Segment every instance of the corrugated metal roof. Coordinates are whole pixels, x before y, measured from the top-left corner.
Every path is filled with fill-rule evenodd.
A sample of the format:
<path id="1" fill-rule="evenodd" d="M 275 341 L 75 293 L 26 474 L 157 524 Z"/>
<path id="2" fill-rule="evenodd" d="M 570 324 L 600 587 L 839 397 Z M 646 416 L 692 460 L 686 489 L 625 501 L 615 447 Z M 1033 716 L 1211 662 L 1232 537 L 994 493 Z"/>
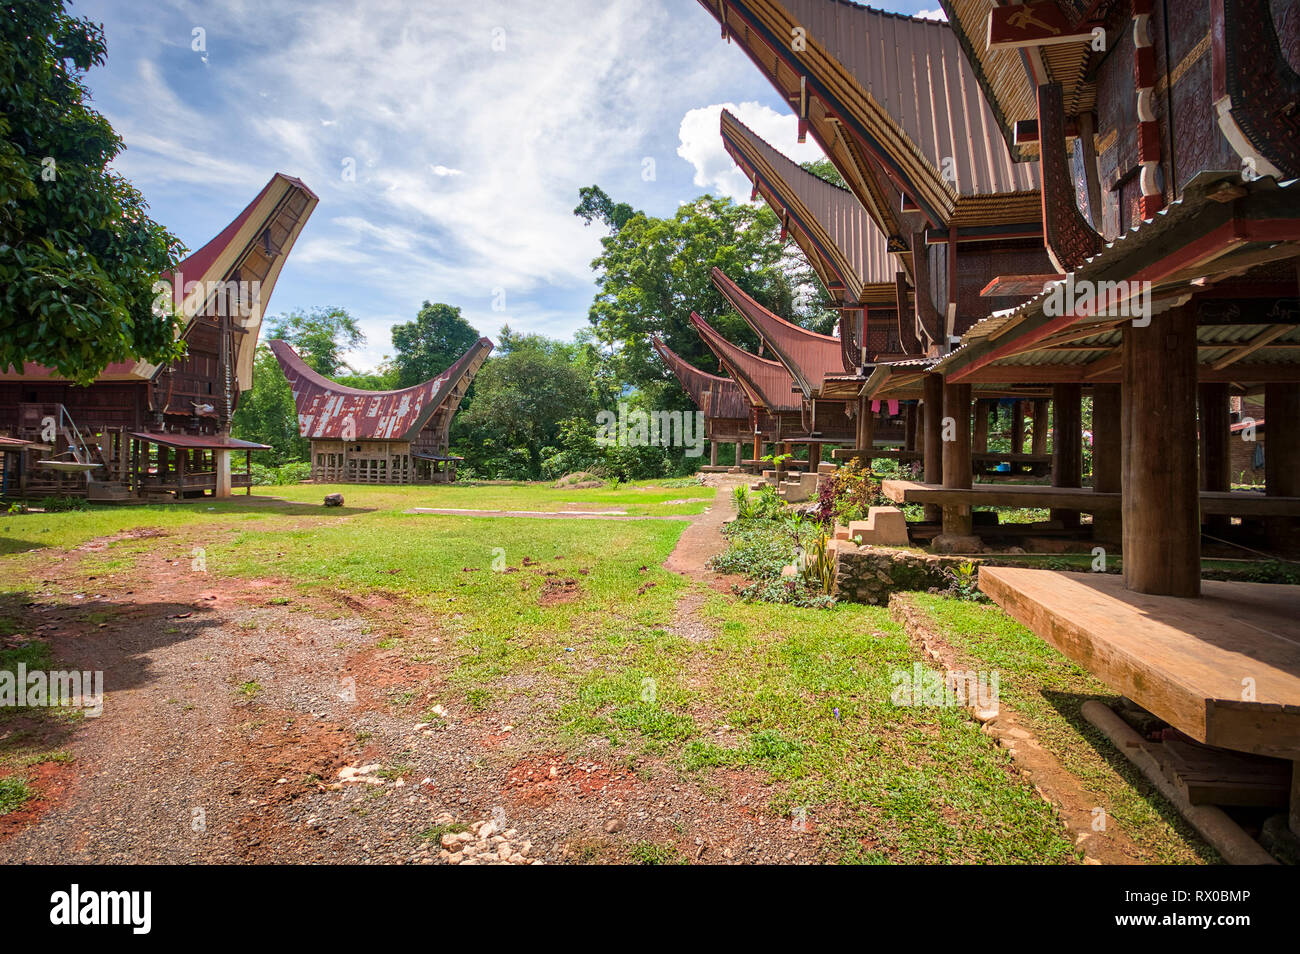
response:
<path id="1" fill-rule="evenodd" d="M 806 31 L 810 42 L 821 47 L 847 71 L 879 110 L 938 174 L 950 158 L 956 181 L 948 180 L 957 195 L 982 195 L 1033 190 L 1039 187 L 1037 164 L 1013 162 L 997 120 L 948 22 L 901 16 L 843 0 L 782 0 L 781 4 Z"/>
<path id="2" fill-rule="evenodd" d="M 732 379 L 710 374 L 696 367 L 674 352 L 656 336 L 651 336 L 652 345 L 698 408 L 709 418 L 748 419 L 752 406 L 746 399 L 739 385 Z"/>
<path id="3" fill-rule="evenodd" d="M 1130 280 L 1141 274 L 1138 254 L 1164 240 L 1170 241 L 1169 254 L 1234 219 L 1247 224 L 1252 218 L 1294 218 L 1300 210 L 1300 179 L 1279 183 L 1268 177 L 1244 183 L 1236 173 L 1205 171 L 1186 184 L 1182 196 L 1149 219 L 1138 223 L 1057 283 L 1017 307 L 996 313 L 976 323 L 965 333 L 959 346 L 939 361 L 934 370 L 945 374 L 966 366 L 990 347 L 989 338 L 998 338 L 997 349 L 1016 341 L 1018 326 L 1025 325 L 1024 335 L 1041 327 L 1048 298 L 1054 286 L 1069 281 L 1074 283 Z M 1198 342 L 1243 344 L 1251 338 L 1246 329 L 1264 330 L 1262 325 L 1229 324 L 1198 327 Z M 1232 271 L 1230 252 L 1242 254 L 1273 243 L 1261 240 L 1256 246 L 1229 236 L 1220 251 Z M 1226 205 L 1211 195 L 1226 185 L 1244 190 L 1243 196 Z M 1155 285 L 1153 291 L 1170 293 L 1189 286 L 1189 278 Z M 993 365 L 1028 364 L 1023 354 L 993 359 Z M 1104 314 L 1074 318 L 1074 325 L 1112 321 Z M 1290 350 L 1270 350 L 1270 361 L 1289 363 Z M 1206 258 L 1196 278 L 1215 275 L 1214 261 Z M 1200 354 L 1201 363 L 1213 363 L 1207 352 Z M 1295 340 L 1290 332 L 1277 343 Z M 1213 338 L 1200 338 L 1203 333 L 1213 334 Z M 1045 363 L 1058 363 L 1039 357 Z"/>
<path id="4" fill-rule="evenodd" d="M 774 148 L 727 110 L 722 110 L 720 123 L 724 143 L 742 170 L 765 193 L 764 197 L 771 203 L 770 191 L 776 192 L 775 210 L 780 217 L 788 211 L 794 223 L 793 235 L 810 260 L 829 259 L 845 288 L 838 293 L 824 274 L 829 290 L 839 301 L 857 304 L 865 284 L 893 282 L 898 268 L 888 250 L 885 236 L 850 190 L 832 184 L 805 169 Z"/>
<path id="5" fill-rule="evenodd" d="M 776 355 L 798 384 L 806 397 L 811 397 L 819 390 L 826 375 L 846 372 L 841 341 L 837 338 L 816 333 L 780 318 L 762 306 L 739 287 L 720 269 L 715 267 L 711 273 L 713 282 L 720 292 Z"/>
<path id="6" fill-rule="evenodd" d="M 492 341 L 481 338 L 449 368 L 438 377 L 404 389 L 388 391 L 369 391 L 336 384 L 315 372 L 282 339 L 268 342 L 290 384 L 298 412 L 301 437 L 312 439 L 378 440 L 410 441 L 430 420 L 442 404 L 454 393 L 464 378 L 472 378 L 493 348 Z"/>
<path id="7" fill-rule="evenodd" d="M 706 345 L 718 358 L 744 392 L 751 404 L 773 412 L 802 411 L 802 402 L 794 395 L 794 381 L 789 371 L 779 362 L 764 359 L 745 351 L 727 340 L 696 313 L 692 312 L 690 320 Z"/>

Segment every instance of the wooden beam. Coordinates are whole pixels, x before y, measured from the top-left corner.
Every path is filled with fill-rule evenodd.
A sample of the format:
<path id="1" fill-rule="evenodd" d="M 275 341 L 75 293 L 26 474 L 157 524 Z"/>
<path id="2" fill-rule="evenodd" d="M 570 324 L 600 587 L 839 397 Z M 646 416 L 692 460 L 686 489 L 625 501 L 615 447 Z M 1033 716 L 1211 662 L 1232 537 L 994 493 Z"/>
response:
<path id="1" fill-rule="evenodd" d="M 1211 368 L 1216 371 L 1224 369 L 1267 345 L 1272 341 L 1293 330 L 1297 326 L 1290 324 L 1278 324 L 1270 326 L 1245 344 L 1236 348 L 1212 364 Z"/>
<path id="2" fill-rule="evenodd" d="M 1230 492 L 1230 456 L 1229 452 L 1230 424 L 1228 404 L 1229 398 L 1229 385 L 1222 383 L 1200 383 L 1198 387 L 1200 446 L 1200 489 L 1204 491 Z M 1206 519 L 1206 531 L 1221 538 L 1229 531 L 1229 521 L 1220 515 Z"/>
<path id="3" fill-rule="evenodd" d="M 989 49 L 1008 49 L 1091 42 L 1093 29 L 1103 24 L 1087 21 L 1073 26 L 1055 0 L 1031 0 L 1025 4 L 1001 7 L 994 6 L 989 10 L 987 45 Z"/>
<path id="4" fill-rule="evenodd" d="M 943 408 L 947 433 L 944 434 L 942 467 L 944 488 L 950 490 L 969 489 L 972 485 L 971 436 L 971 388 L 969 384 L 945 384 L 943 388 Z M 943 532 L 945 536 L 970 536 L 974 527 L 970 504 L 954 503 L 942 505 Z"/>

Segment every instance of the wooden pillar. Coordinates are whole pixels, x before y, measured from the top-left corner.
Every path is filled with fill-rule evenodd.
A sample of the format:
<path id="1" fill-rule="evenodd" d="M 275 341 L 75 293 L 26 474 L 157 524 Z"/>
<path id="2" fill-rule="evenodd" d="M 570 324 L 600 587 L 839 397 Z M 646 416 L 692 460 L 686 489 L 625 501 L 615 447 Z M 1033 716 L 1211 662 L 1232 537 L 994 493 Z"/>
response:
<path id="1" fill-rule="evenodd" d="M 1300 383 L 1271 383 L 1265 385 L 1265 491 L 1268 496 L 1300 497 Z M 1294 518 L 1278 518 L 1268 521 L 1270 545 L 1290 551 L 1296 548 L 1296 530 L 1298 521 Z"/>
<path id="2" fill-rule="evenodd" d="M 743 442 L 737 440 L 734 444 L 734 465 L 738 467 L 741 466 L 743 455 Z"/>
<path id="3" fill-rule="evenodd" d="M 753 460 L 757 463 L 753 466 L 758 467 L 758 462 L 762 456 L 762 447 L 761 434 L 755 433 L 753 441 Z"/>
<path id="4" fill-rule="evenodd" d="M 972 439 L 972 451 L 978 453 L 988 452 L 988 437 L 990 413 L 993 402 L 987 399 L 980 399 L 975 402 L 974 431 Z"/>
<path id="5" fill-rule="evenodd" d="M 1031 454 L 1038 456 L 1045 455 L 1047 451 L 1048 419 L 1048 401 L 1044 399 L 1036 399 L 1032 401 L 1031 416 L 1032 427 L 1031 444 Z"/>
<path id="6" fill-rule="evenodd" d="M 1017 400 L 1012 406 L 1010 442 L 1012 454 L 1022 454 L 1024 450 L 1024 402 Z M 1018 468 L 1013 464 L 1012 468 L 1013 472 Z"/>
<path id="7" fill-rule="evenodd" d="M 1082 470 L 1082 416 L 1081 412 L 1082 388 L 1077 384 L 1058 384 L 1053 386 L 1053 432 L 1052 485 L 1056 487 L 1077 488 L 1081 486 Z M 1077 528 L 1081 522 L 1079 510 L 1051 509 L 1050 516 L 1052 520 L 1060 520 L 1066 528 Z"/>
<path id="8" fill-rule="evenodd" d="M 917 449 L 918 415 L 918 404 L 914 402 L 907 402 L 904 406 L 904 450 L 914 451 Z"/>
<path id="9" fill-rule="evenodd" d="M 808 452 L 809 468 L 810 472 L 816 472 L 821 462 L 822 452 L 822 447 L 820 443 L 810 443 Z"/>
<path id="10" fill-rule="evenodd" d="M 1196 424 L 1197 350 L 1195 308 L 1184 306 L 1156 316 L 1148 327 L 1123 326 L 1122 394 L 1123 458 L 1123 564 L 1125 587 L 1136 592 L 1192 598 L 1200 594 L 1200 542 Z"/>
<path id="11" fill-rule="evenodd" d="M 215 450 L 214 455 L 215 485 L 214 495 L 218 498 L 229 498 L 232 494 L 231 450 Z"/>
<path id="12" fill-rule="evenodd" d="M 942 426 L 943 378 L 937 374 L 927 374 L 923 380 L 924 417 L 923 440 L 923 479 L 925 483 L 938 484 L 942 482 L 943 467 L 942 438 Z M 938 521 L 942 515 L 938 505 L 926 504 L 924 510 L 924 518 L 927 522 Z"/>
<path id="13" fill-rule="evenodd" d="M 950 440 L 943 440 L 942 463 L 943 485 L 945 489 L 970 489 L 973 483 L 971 460 L 971 386 L 967 384 L 945 384 L 943 386 L 943 417 L 952 419 L 955 425 Z M 955 505 L 944 505 L 942 509 L 943 534 L 955 536 L 971 536 L 973 522 L 971 506 L 967 504 Z"/>
<path id="14" fill-rule="evenodd" d="M 1225 383 L 1210 383 L 1198 385 L 1198 395 L 1200 430 L 1200 488 L 1206 491 L 1225 492 L 1230 490 L 1230 468 L 1229 443 L 1230 438 L 1229 399 L 1229 385 Z M 1229 515 L 1211 515 L 1204 518 L 1206 532 L 1221 539 L 1229 532 L 1231 524 Z"/>
<path id="15" fill-rule="evenodd" d="M 871 407 L 871 400 L 864 395 L 859 395 L 856 411 L 856 448 L 859 452 L 857 459 L 864 470 L 870 470 L 872 461 L 871 452 L 874 445 L 874 417 Z"/>
<path id="16" fill-rule="evenodd" d="M 1099 493 L 1121 493 L 1122 468 L 1121 401 L 1120 386 L 1115 384 L 1094 385 L 1092 421 L 1093 441 L 1092 468 L 1093 490 Z M 1118 510 L 1093 514 L 1093 540 L 1119 544 L 1122 538 L 1122 522 Z"/>
<path id="17" fill-rule="evenodd" d="M 710 446 L 710 465 L 716 467 L 718 464 L 718 445 L 717 441 L 711 441 L 709 442 Z"/>

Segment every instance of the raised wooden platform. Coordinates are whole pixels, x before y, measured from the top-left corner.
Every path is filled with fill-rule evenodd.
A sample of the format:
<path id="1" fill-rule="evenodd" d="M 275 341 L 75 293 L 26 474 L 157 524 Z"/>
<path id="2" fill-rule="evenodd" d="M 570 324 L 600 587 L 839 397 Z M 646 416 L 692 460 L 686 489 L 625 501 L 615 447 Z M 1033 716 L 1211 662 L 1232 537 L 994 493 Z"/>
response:
<path id="1" fill-rule="evenodd" d="M 965 504 L 977 507 L 1052 508 L 1079 510 L 1090 513 L 1119 511 L 1122 496 L 1118 493 L 1098 493 L 1089 488 L 1066 488 L 1037 484 L 976 484 L 968 489 L 945 488 L 941 485 L 897 479 L 883 481 L 882 494 L 898 503 Z M 1207 515 L 1227 515 L 1249 517 L 1300 516 L 1300 498 L 1271 496 L 1249 491 L 1227 492 L 1201 491 L 1200 496 L 1201 513 Z"/>
<path id="2" fill-rule="evenodd" d="M 837 448 L 832 451 L 832 458 L 844 460 L 868 456 L 874 459 L 887 459 L 912 461 L 921 460 L 923 456 L 922 452 L 893 447 L 881 447 L 868 450 L 844 448 Z"/>
<path id="3" fill-rule="evenodd" d="M 1203 596 L 1195 599 L 1143 595 L 1126 590 L 1120 576 L 985 566 L 979 572 L 979 587 L 1009 614 L 1068 657 L 1116 690 L 1196 741 L 1233 750 L 1300 761 L 1300 586 L 1214 581 L 1202 581 Z"/>

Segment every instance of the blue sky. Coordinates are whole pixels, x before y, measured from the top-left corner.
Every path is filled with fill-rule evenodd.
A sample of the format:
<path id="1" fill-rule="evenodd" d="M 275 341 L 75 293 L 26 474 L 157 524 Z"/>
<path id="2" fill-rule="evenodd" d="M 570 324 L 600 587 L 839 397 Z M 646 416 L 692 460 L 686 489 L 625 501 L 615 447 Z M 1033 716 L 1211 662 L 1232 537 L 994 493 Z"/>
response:
<path id="1" fill-rule="evenodd" d="M 814 145 L 796 145 L 794 117 L 738 47 L 722 42 L 716 21 L 694 0 L 561 0 L 551 3 L 432 0 L 226 0 L 139 2 L 78 0 L 69 9 L 106 26 L 109 60 L 87 77 L 96 107 L 108 117 L 128 146 L 114 165 L 147 196 L 153 216 L 195 249 L 219 232 L 277 170 L 303 179 L 321 198 L 282 273 L 267 312 L 329 304 L 344 306 L 359 320 L 368 342 L 349 358 L 357 369 L 372 369 L 391 349 L 390 326 L 411 319 L 424 299 L 458 304 L 479 331 L 492 337 L 501 325 L 565 338 L 584 325 L 595 287 L 589 261 L 598 253 L 600 232 L 572 216 L 579 186 L 598 183 L 616 199 L 661 216 L 706 190 L 747 200 L 749 189 L 720 144 L 716 115 L 723 104 L 799 161 L 819 155 Z M 932 0 L 889 0 L 884 7 L 908 14 L 939 6 Z"/>

